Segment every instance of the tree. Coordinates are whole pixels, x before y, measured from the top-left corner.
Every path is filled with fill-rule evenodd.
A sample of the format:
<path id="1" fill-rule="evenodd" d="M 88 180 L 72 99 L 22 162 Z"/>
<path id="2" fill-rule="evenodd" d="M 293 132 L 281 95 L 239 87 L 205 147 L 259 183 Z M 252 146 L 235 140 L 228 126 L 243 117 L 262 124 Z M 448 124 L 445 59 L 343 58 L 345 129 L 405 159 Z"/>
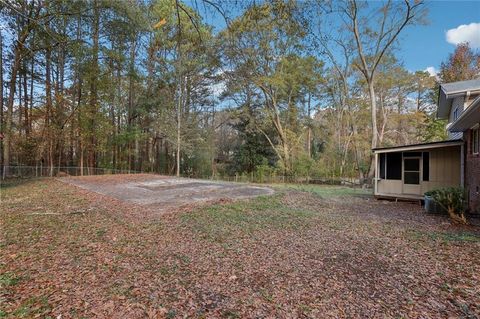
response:
<path id="1" fill-rule="evenodd" d="M 431 97 L 431 93 L 432 89 L 435 89 L 436 84 L 436 80 L 434 76 L 431 76 L 428 72 L 424 71 L 416 71 L 413 76 L 414 89 L 416 104 L 416 110 L 419 112 L 432 112 L 435 106 L 435 103 L 432 103 Z"/>
<path id="2" fill-rule="evenodd" d="M 364 8 L 364 4 L 360 4 L 355 0 L 348 0 L 342 10 L 347 22 L 346 27 L 353 37 L 358 57 L 356 61 L 353 62 L 355 67 L 359 70 L 365 79 L 367 84 L 370 103 L 372 132 L 371 147 L 373 148 L 377 147 L 379 134 L 377 123 L 377 99 L 375 89 L 375 84 L 377 69 L 383 58 L 392 48 L 404 28 L 408 26 L 421 22 L 425 13 L 422 1 L 415 1 L 413 4 L 408 0 L 402 2 L 388 1 L 378 7 L 373 8 L 374 12 L 366 12 L 362 14 Z M 368 177 L 373 177 L 375 169 L 373 160 L 372 159 Z M 378 22 L 378 25 L 372 26 L 373 22 Z"/>
<path id="3" fill-rule="evenodd" d="M 226 63 L 231 71 L 225 72 L 229 87 L 231 96 L 243 93 L 242 87 L 253 84 L 256 95 L 249 95 L 260 99 L 257 103 L 261 105 L 262 115 L 254 121 L 257 130 L 263 134 L 280 159 L 280 163 L 285 173 L 290 173 L 292 169 L 292 154 L 295 145 L 299 140 L 296 121 L 299 102 L 303 99 L 302 95 L 308 92 L 307 87 L 312 87 L 308 80 L 312 70 L 318 76 L 321 64 L 316 58 L 303 56 L 304 48 L 301 41 L 306 37 L 304 22 L 295 14 L 299 9 L 294 2 L 274 2 L 260 5 L 252 4 L 243 15 L 234 20 L 223 34 Z M 295 69 L 294 64 L 305 72 L 289 72 Z M 274 135 L 268 134 L 270 124 L 273 128 Z M 311 81 L 315 82 L 316 75 Z"/>
<path id="4" fill-rule="evenodd" d="M 219 174 L 280 172 L 291 175 L 357 176 L 363 179 L 370 164 L 372 130 L 377 134 L 377 144 L 389 145 L 416 141 L 427 135 L 423 118 L 429 115 L 431 78 L 425 73 L 409 74 L 393 54 L 401 29 L 420 21 L 423 5 L 400 2 L 375 3 L 270 1 L 239 6 L 234 19 L 228 19 L 226 28 L 215 34 L 197 7 L 178 0 L 119 1 L 107 0 L 75 1 L 54 0 L 46 2 L 16 0 L 6 2 L 0 14 L 11 30 L 10 35 L 1 34 L 5 113 L 0 121 L 5 137 L 7 163 L 48 167 L 51 175 L 64 166 L 74 166 L 96 168 L 126 169 L 192 176 Z M 220 1 L 200 0 L 207 7 L 227 18 Z M 331 24 L 327 17 L 332 17 L 334 27 L 312 30 L 317 23 Z M 341 10 L 320 11 L 333 7 Z M 314 5 L 322 10 L 311 10 Z"/>
<path id="5" fill-rule="evenodd" d="M 9 85 L 9 92 L 7 102 L 7 111 L 5 121 L 5 132 L 3 154 L 4 175 L 9 175 L 9 168 L 11 157 L 11 143 L 13 134 L 12 129 L 14 99 L 17 86 L 17 74 L 20 68 L 22 59 L 22 54 L 24 54 L 26 41 L 33 29 L 35 24 L 45 18 L 40 16 L 42 5 L 41 3 L 22 1 L 21 1 L 7 5 L 7 9 L 13 18 L 10 22 L 13 30 L 17 30 L 13 48 L 13 60 L 11 67 Z"/>
<path id="6" fill-rule="evenodd" d="M 449 57 L 447 61 L 441 63 L 439 75 L 442 83 L 446 83 L 465 80 L 469 80 L 480 77 L 480 53 L 473 52 L 468 43 L 460 43 Z"/>
<path id="7" fill-rule="evenodd" d="M 218 64 L 212 45 L 214 40 L 210 28 L 203 24 L 197 12 L 180 2 L 171 1 L 158 1 L 153 6 L 153 24 L 157 25 L 149 45 L 149 53 L 152 60 L 151 69 L 151 78 L 147 81 L 158 81 L 159 85 L 152 90 L 164 93 L 154 106 L 158 113 L 158 129 L 166 138 L 166 144 L 175 147 L 175 161 L 174 170 L 177 175 L 189 171 L 191 162 L 187 158 L 194 156 L 199 147 L 207 148 L 206 142 L 208 115 L 205 109 L 211 109 L 212 101 L 212 88 L 216 80 L 214 75 Z M 203 126 L 205 131 L 200 130 Z"/>

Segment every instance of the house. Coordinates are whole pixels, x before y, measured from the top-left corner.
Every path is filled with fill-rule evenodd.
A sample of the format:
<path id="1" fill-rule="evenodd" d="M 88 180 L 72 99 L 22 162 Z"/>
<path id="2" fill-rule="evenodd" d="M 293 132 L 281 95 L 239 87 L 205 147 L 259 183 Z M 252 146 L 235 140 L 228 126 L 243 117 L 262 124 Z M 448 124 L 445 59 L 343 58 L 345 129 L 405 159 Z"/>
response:
<path id="1" fill-rule="evenodd" d="M 480 211 L 480 139 L 479 134 L 480 112 L 480 79 L 442 84 L 440 86 L 437 113 L 438 119 L 448 119 L 447 129 L 449 140 L 438 142 L 380 148 L 373 149 L 376 167 L 374 183 L 374 193 L 376 197 L 383 197 L 413 199 L 422 199 L 425 192 L 439 187 L 456 186 L 465 187 L 467 194 L 468 204 L 471 211 Z"/>

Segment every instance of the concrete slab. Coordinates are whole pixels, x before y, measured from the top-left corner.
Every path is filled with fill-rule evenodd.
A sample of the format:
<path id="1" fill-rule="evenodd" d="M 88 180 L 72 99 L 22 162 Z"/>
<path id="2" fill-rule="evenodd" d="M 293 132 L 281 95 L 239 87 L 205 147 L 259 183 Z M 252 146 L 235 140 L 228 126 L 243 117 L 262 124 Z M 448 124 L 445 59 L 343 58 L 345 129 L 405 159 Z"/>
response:
<path id="1" fill-rule="evenodd" d="M 149 174 L 137 174 L 135 175 L 113 175 L 74 177 L 61 178 L 61 180 L 84 189 L 112 197 L 120 200 L 151 207 L 163 212 L 173 208 L 176 208 L 201 202 L 216 201 L 223 199 L 239 199 L 274 194 L 273 190 L 267 187 L 262 187 L 246 184 L 173 177 Z"/>

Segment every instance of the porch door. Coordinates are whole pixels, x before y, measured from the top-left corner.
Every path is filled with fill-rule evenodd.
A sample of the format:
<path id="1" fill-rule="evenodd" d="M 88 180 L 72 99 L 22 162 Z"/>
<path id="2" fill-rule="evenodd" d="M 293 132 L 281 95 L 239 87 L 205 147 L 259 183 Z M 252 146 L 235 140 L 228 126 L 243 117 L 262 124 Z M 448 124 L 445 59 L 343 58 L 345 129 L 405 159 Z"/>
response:
<path id="1" fill-rule="evenodd" d="M 421 177 L 421 157 L 403 157 L 403 194 L 412 194 L 421 195 L 421 187 L 420 183 Z"/>

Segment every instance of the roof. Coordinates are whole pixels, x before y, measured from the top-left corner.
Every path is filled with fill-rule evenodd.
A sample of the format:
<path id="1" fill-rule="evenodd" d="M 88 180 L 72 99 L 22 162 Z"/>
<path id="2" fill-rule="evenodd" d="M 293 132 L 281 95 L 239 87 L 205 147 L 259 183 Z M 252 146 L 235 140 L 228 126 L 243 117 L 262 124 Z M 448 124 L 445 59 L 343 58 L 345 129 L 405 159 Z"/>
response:
<path id="1" fill-rule="evenodd" d="M 440 85 L 444 91 L 448 94 L 471 91 L 480 89 L 480 79 L 475 79 L 473 80 L 461 81 L 442 84 Z"/>
<path id="2" fill-rule="evenodd" d="M 480 122 L 480 96 L 478 96 L 465 110 L 456 121 L 452 123 L 452 125 L 447 129 L 451 132 L 462 132 L 467 130 L 471 127 Z"/>
<path id="3" fill-rule="evenodd" d="M 458 96 L 465 95 L 469 91 L 480 91 L 480 79 L 475 79 L 473 80 L 461 81 L 441 84 L 439 88 L 439 92 L 437 114 L 437 118 L 443 119 L 448 118 L 453 98 Z"/>
<path id="4" fill-rule="evenodd" d="M 424 143 L 405 145 L 389 147 L 375 148 L 371 150 L 375 153 L 397 152 L 402 151 L 410 151 L 430 149 L 437 148 L 448 147 L 460 145 L 464 143 L 462 139 L 457 139 L 453 140 L 447 140 L 435 142 Z"/>

